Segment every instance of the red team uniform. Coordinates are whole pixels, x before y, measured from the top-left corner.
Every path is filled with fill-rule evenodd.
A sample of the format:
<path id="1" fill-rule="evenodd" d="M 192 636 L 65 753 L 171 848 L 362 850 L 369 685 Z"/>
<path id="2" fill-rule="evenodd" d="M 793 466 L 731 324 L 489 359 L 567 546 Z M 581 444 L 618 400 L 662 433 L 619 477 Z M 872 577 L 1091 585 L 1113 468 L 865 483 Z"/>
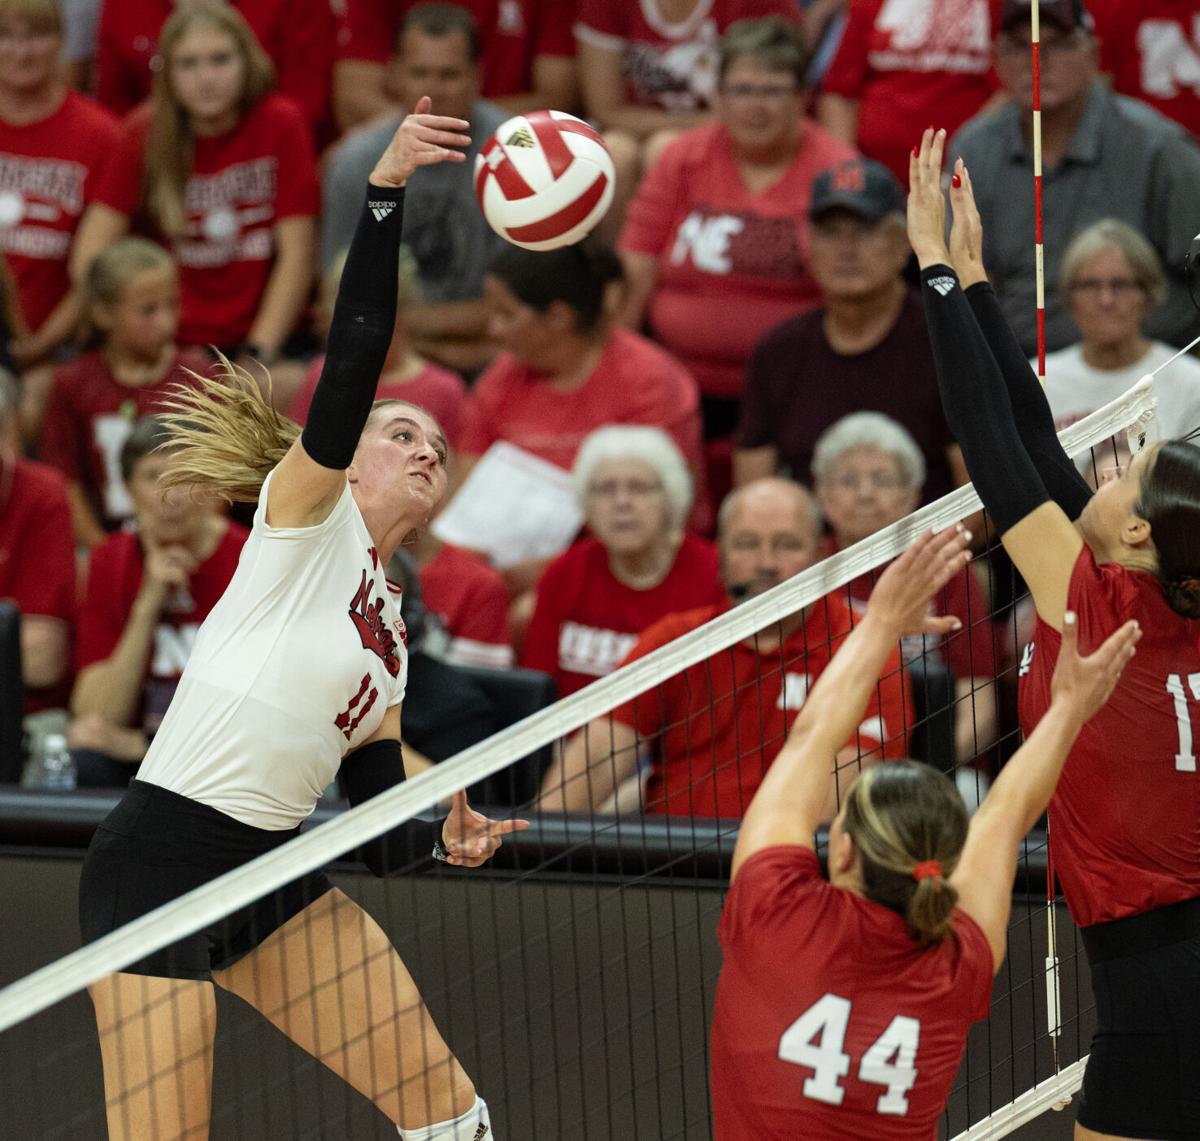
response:
<path id="1" fill-rule="evenodd" d="M 319 197 L 310 132 L 298 107 L 284 96 L 268 95 L 226 134 L 195 139 L 192 167 L 185 186 L 185 230 L 167 244 L 179 263 L 182 303 L 179 340 L 184 345 L 240 346 L 254 322 L 272 266 L 275 250 L 273 226 L 290 217 L 314 217 L 319 209 Z M 142 194 L 146 139 L 150 121 L 148 111 L 142 107 L 123 122 L 117 150 L 96 193 L 96 200 L 131 218 L 137 214 Z"/>
<path id="2" fill-rule="evenodd" d="M 530 91 L 533 61 L 539 56 L 572 58 L 576 52 L 572 34 L 573 0 L 462 0 L 457 5 L 474 15 L 480 34 L 480 63 L 483 98 L 492 99 Z M 395 50 L 402 18 L 417 0 L 345 0 L 343 21 L 339 30 L 338 55 L 341 59 L 385 63 Z"/>
<path id="3" fill-rule="evenodd" d="M 946 128 L 948 138 L 981 108 L 1000 86 L 992 66 L 992 39 L 1000 0 L 850 0 L 847 22 L 838 49 L 822 80 L 822 91 L 858 101 L 856 143 L 863 154 L 888 166 L 903 186 L 907 186 L 911 146 L 931 122 Z"/>
<path id="4" fill-rule="evenodd" d="M 772 327 L 819 304 L 819 291 L 808 270 L 808 211 L 813 179 L 826 169 L 855 156 L 853 149 L 815 125 L 806 124 L 796 157 L 784 175 L 760 193 L 751 193 L 744 184 L 725 126 L 715 122 L 683 133 L 666 148 L 638 185 L 620 240 L 620 248 L 657 258 L 657 279 L 646 310 L 655 338 L 688 367 L 705 395 L 730 398 L 742 393 L 746 363 L 756 342 Z"/>
<path id="5" fill-rule="evenodd" d="M 612 716 L 646 738 L 657 738 L 655 763 L 645 793 L 646 813 L 741 818 L 782 744 L 810 689 L 852 627 L 852 611 L 838 595 L 828 595 L 813 606 L 807 621 L 776 650 L 757 651 L 741 642 L 683 671 L 613 712 Z M 857 732 L 858 742 L 864 753 L 881 747 L 885 760 L 906 756 L 906 731 L 914 716 L 904 691 L 898 650 L 891 653 Z M 634 661 L 729 610 L 727 602 L 669 616 L 648 628 L 624 661 Z"/>
<path id="6" fill-rule="evenodd" d="M 712 544 L 689 533 L 685 535 L 674 562 L 661 584 L 642 591 L 623 584 L 611 573 L 606 549 L 594 538 L 581 540 L 548 566 L 538 584 L 536 605 L 524 640 L 522 665 L 554 675 L 559 697 L 565 697 L 613 671 L 630 653 L 642 632 L 670 613 L 716 604 L 725 597 L 719 579 L 717 552 Z"/>
<path id="7" fill-rule="evenodd" d="M 250 532 L 232 521 L 215 551 L 193 571 L 186 588 L 174 590 L 160 615 L 147 664 L 137 725 L 152 735 L 161 721 L 190 656 L 200 626 L 226 590 L 238 565 L 239 555 Z M 84 604 L 81 610 L 77 647 L 77 670 L 111 657 L 126 627 L 143 579 L 144 555 L 139 536 L 131 531 L 112 535 L 91 553 Z"/>
<path id="8" fill-rule="evenodd" d="M 1110 699 L 1084 727 L 1063 771 L 1048 812 L 1056 868 L 1071 915 L 1081 928 L 1137 914 L 1200 896 L 1200 791 L 1194 730 L 1200 694 L 1200 652 L 1196 647 L 1198 624 L 1172 611 L 1154 576 L 1109 563 L 1098 566 L 1086 545 L 1073 569 L 1066 606 L 1077 613 L 1081 652 L 1089 652 L 1126 620 L 1137 618 L 1143 635 Z M 1039 619 L 1021 665 L 1020 714 L 1022 729 L 1028 734 L 1046 711 L 1061 635 Z"/>
<path id="9" fill-rule="evenodd" d="M 192 383 L 185 369 L 203 373 L 212 365 L 209 356 L 197 350 L 182 350 L 161 380 L 142 386 L 128 386 L 116 379 L 103 352 L 89 353 L 57 369 L 39 441 L 39 456 L 84 490 L 96 517 L 108 531 L 116 528 L 133 515 L 133 506 L 120 471 L 120 453 L 138 418 L 160 412 L 176 385 Z"/>
<path id="10" fill-rule="evenodd" d="M 715 1141 L 835 1141 L 933 1139 L 972 1024 L 988 1015 L 994 957 L 983 930 L 963 911 L 955 911 L 953 936 L 927 949 L 913 940 L 900 914 L 826 882 L 811 848 L 778 845 L 757 852 L 743 863 L 727 896 L 718 932 L 725 959 L 716 993 L 711 1045 L 711 1084 Z"/>
<path id="11" fill-rule="evenodd" d="M 36 331 L 66 294 L 70 286 L 67 262 L 72 239 L 86 205 L 92 200 L 98 180 L 112 152 L 118 125 L 111 113 L 77 92 L 69 91 L 59 107 L 45 119 L 19 126 L 0 122 L 0 247 L 10 267 L 23 314 L 31 331 Z"/>
<path id="12" fill-rule="evenodd" d="M 513 652 L 508 620 L 509 595 L 507 586 L 501 574 L 472 555 L 447 544 L 419 572 L 422 596 L 426 609 L 437 616 L 450 638 L 446 659 L 459 664 L 503 668 L 513 665 Z"/>

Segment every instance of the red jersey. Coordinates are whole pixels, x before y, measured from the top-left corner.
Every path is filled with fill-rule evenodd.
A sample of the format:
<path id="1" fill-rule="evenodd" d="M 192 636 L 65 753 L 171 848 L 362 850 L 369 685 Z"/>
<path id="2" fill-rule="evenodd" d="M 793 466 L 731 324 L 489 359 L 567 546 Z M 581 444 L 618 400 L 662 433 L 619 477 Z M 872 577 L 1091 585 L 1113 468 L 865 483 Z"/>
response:
<path id="1" fill-rule="evenodd" d="M 66 294 L 70 286 L 67 263 L 73 234 L 114 146 L 118 123 L 110 113 L 80 93 L 69 91 L 56 111 L 43 120 L 17 126 L 0 121 L 0 246 L 12 273 L 21 309 L 31 331 L 36 331 Z"/>
<path id="2" fill-rule="evenodd" d="M 71 625 L 76 619 L 76 573 L 71 523 L 65 482 L 58 472 L 43 464 L 23 459 L 10 463 L 0 459 L 0 599 L 11 599 L 23 615 L 54 619 Z M 64 706 L 69 695 L 69 680 L 47 689 L 26 689 L 25 712 Z"/>
<path id="3" fill-rule="evenodd" d="M 538 57 L 574 57 L 575 48 L 572 30 L 575 0 L 461 0 L 455 5 L 469 11 L 475 18 L 480 34 L 480 66 L 483 98 L 492 99 L 529 91 L 532 86 L 532 67 Z M 418 0 L 345 0 L 344 15 L 339 33 L 339 58 L 384 63 L 394 53 L 403 16 Z"/>
<path id="4" fill-rule="evenodd" d="M 1200 622 L 1181 617 L 1168 606 L 1154 576 L 1112 564 L 1097 565 L 1089 548 L 1083 547 L 1071 577 L 1066 606 L 1077 613 L 1080 652 L 1091 652 L 1126 620 L 1137 618 L 1143 635 L 1110 698 L 1082 730 L 1068 758 L 1048 811 L 1054 860 L 1068 907 L 1077 925 L 1086 926 L 1144 912 L 1200 895 L 1200 786 L 1193 731 L 1200 702 Z M 1029 734 L 1049 706 L 1051 679 L 1061 643 L 1061 635 L 1038 618 L 1033 642 L 1025 648 L 1020 669 L 1020 723 Z"/>
<path id="5" fill-rule="evenodd" d="M 838 595 L 828 595 L 813 605 L 807 621 L 776 649 L 759 651 L 741 642 L 665 681 L 612 713 L 614 718 L 634 728 L 641 737 L 656 738 L 656 758 L 644 798 L 649 813 L 735 818 L 741 817 L 782 745 L 809 691 L 853 626 L 852 612 Z M 899 650 L 892 650 L 856 735 L 848 744 L 868 753 L 881 747 L 884 759 L 898 759 L 906 754 L 906 731 L 914 719 L 901 674 Z M 648 628 L 625 661 L 634 661 L 729 610 L 727 602 L 669 616 Z"/>
<path id="6" fill-rule="evenodd" d="M 717 553 L 714 545 L 689 533 L 684 536 L 674 562 L 662 582 L 648 589 L 635 589 L 619 581 L 610 570 L 607 552 L 598 540 L 589 537 L 574 545 L 549 565 L 538 583 L 536 605 L 523 644 L 522 665 L 554 675 L 561 698 L 608 674 L 628 656 L 642 633 L 668 614 L 721 603 L 726 594 L 720 584 Z"/>
<path id="7" fill-rule="evenodd" d="M 513 665 L 513 652 L 508 621 L 509 594 L 503 576 L 477 558 L 451 545 L 443 545 L 437 555 L 420 570 L 421 592 L 426 609 L 437 616 L 450 637 L 447 658 L 460 664 L 504 668 Z"/>
<path id="8" fill-rule="evenodd" d="M 231 0 L 231 5 L 239 11 L 274 64 L 279 91 L 297 101 L 311 125 L 321 124 L 328 116 L 336 27 L 330 0 Z M 102 4 L 98 31 L 96 65 L 97 99 L 119 115 L 130 111 L 150 94 L 152 76 L 163 64 L 157 48 L 161 26 L 177 5 L 175 0 L 122 0 Z"/>
<path id="9" fill-rule="evenodd" d="M 945 127 L 950 138 L 961 124 L 977 113 L 1000 85 L 992 66 L 993 29 L 999 13 L 999 0 L 850 0 L 848 17 L 839 47 L 821 82 L 823 91 L 858 101 L 856 143 L 862 153 L 888 166 L 903 186 L 907 186 L 911 146 L 931 122 Z"/>
<path id="10" fill-rule="evenodd" d="M 709 106 L 716 91 L 721 36 L 734 21 L 776 14 L 794 22 L 799 16 L 794 0 L 698 0 L 691 15 L 674 23 L 661 13 L 656 0 L 579 0 L 579 17 L 574 31 L 579 40 L 620 54 L 627 103 L 680 111 L 692 111 Z"/>
<path id="11" fill-rule="evenodd" d="M 815 125 L 806 122 L 796 156 L 784 175 L 760 193 L 750 193 L 741 175 L 726 128 L 714 122 L 682 133 L 665 151 L 640 182 L 620 238 L 620 248 L 656 257 L 657 276 L 647 313 L 655 338 L 689 367 L 705 395 L 737 397 L 743 389 L 746 363 L 755 344 L 764 334 L 788 318 L 817 306 L 821 296 L 808 268 L 808 211 L 813 180 L 824 170 L 855 155 L 853 149 Z"/>
<path id="12" fill-rule="evenodd" d="M 414 404 L 428 412 L 439 423 L 450 447 L 457 449 L 461 437 L 467 397 L 466 385 L 458 374 L 427 361 L 418 374 L 405 381 L 389 382 L 386 373 L 381 379 L 376 391 L 376 400 L 397 399 Z M 324 353 L 313 361 L 288 411 L 289 417 L 303 426 L 306 422 L 325 359 Z"/>
<path id="13" fill-rule="evenodd" d="M 971 677 L 994 678 L 999 671 L 1002 653 L 996 639 L 987 601 L 971 569 L 967 567 L 953 578 L 933 597 L 931 613 L 936 616 L 953 615 L 962 621 L 964 629 L 944 638 L 916 635 L 905 636 L 901 643 L 905 661 L 930 656 L 945 663 L 959 680 Z M 872 589 L 885 567 L 881 566 L 853 580 L 844 587 L 857 613 L 864 613 Z M 825 556 L 835 554 L 842 548 L 831 537 L 825 544 Z"/>
<path id="14" fill-rule="evenodd" d="M 932 1141 L 964 1051 L 969 1026 L 988 1015 L 993 973 L 993 955 L 983 930 L 963 911 L 955 911 L 953 936 L 927 949 L 912 938 L 901 915 L 823 879 L 815 852 L 804 846 L 776 846 L 757 851 L 742 866 L 729 891 L 717 931 L 725 957 L 717 986 L 711 1041 L 711 1084 L 715 1141 L 793 1141 L 798 1138 L 853 1141 Z"/>
<path id="15" fill-rule="evenodd" d="M 226 531 L 214 552 L 195 569 L 186 588 L 173 591 L 160 615 L 145 669 L 139 725 L 151 734 L 157 729 L 185 667 L 201 625 L 221 597 L 234 574 L 249 530 L 229 520 Z M 116 532 L 91 553 L 84 603 L 80 617 L 76 657 L 78 670 L 111 657 L 130 617 L 143 578 L 144 554 L 139 536 L 134 532 Z"/>
<path id="16" fill-rule="evenodd" d="M 1111 74 L 1115 91 L 1140 99 L 1186 127 L 1193 135 L 1200 135 L 1200 4 L 1195 0 L 1088 0 L 1087 7 L 1094 17 L 1101 48 L 1101 68 Z"/>
<path id="17" fill-rule="evenodd" d="M 120 453 L 138 418 L 159 412 L 176 385 L 192 383 L 185 369 L 203 373 L 211 366 L 211 358 L 198 350 L 180 351 L 161 380 L 141 386 L 129 386 L 116 379 L 103 352 L 91 352 L 57 368 L 39 441 L 39 456 L 83 489 L 95 514 L 105 528 L 112 531 L 133 515 L 133 506 L 120 471 Z"/>
<path id="18" fill-rule="evenodd" d="M 627 330 L 613 328 L 592 374 L 575 391 L 552 391 L 543 374 L 516 361 L 509 353 L 501 354 L 480 377 L 470 395 L 461 451 L 480 456 L 497 440 L 505 440 L 568 471 L 584 438 L 594 429 L 612 423 L 643 424 L 661 428 L 671 436 L 695 471 L 701 462 L 699 400 L 695 382 L 683 366 L 651 341 Z"/>
<path id="19" fill-rule="evenodd" d="M 319 202 L 312 142 L 302 114 L 289 98 L 269 94 L 225 135 L 195 138 L 192 168 L 185 186 L 185 225 L 183 233 L 168 243 L 179 264 L 182 305 L 179 339 L 185 345 L 235 346 L 243 342 L 256 316 L 275 254 L 274 225 L 285 218 L 316 216 Z M 138 210 L 142 193 L 146 138 L 150 122 L 148 107 L 133 112 L 122 125 L 116 152 L 96 190 L 96 199 L 132 218 Z"/>

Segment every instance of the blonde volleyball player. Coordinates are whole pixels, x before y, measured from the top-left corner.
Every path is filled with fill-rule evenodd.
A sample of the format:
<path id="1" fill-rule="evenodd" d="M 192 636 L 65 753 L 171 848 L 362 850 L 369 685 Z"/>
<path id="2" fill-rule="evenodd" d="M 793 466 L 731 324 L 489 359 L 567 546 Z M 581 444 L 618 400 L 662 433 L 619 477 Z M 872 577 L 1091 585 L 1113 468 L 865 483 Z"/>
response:
<path id="1" fill-rule="evenodd" d="M 339 292 L 326 362 L 304 433 L 276 415 L 251 384 L 213 385 L 179 397 L 174 422 L 178 481 L 236 499 L 259 500 L 252 533 L 229 588 L 201 629 L 177 694 L 129 792 L 100 828 L 84 864 L 80 893 L 82 935 L 87 942 L 290 839 L 338 770 L 354 803 L 405 779 L 399 739 L 407 666 L 403 624 L 383 571 L 399 542 L 427 520 L 446 490 L 446 444 L 434 419 L 403 401 L 372 402 L 393 329 L 405 181 L 418 166 L 462 159 L 466 122 L 433 115 L 425 98 L 403 122 L 372 173 Z M 100 1030 L 109 1131 L 112 1141 L 206 1137 L 209 1123 L 216 983 L 241 997 L 375 1104 L 409 1141 L 474 1141 L 491 1135 L 486 1106 L 431 1021 L 409 972 L 378 925 L 319 872 L 293 882 L 274 895 L 99 982 L 90 989 Z M 492 822 L 473 812 L 460 794 L 444 825 L 403 825 L 360 853 L 377 874 L 405 864 L 413 848 L 460 865 L 480 865 L 522 821 Z"/>
<path id="2" fill-rule="evenodd" d="M 965 565 L 967 533 L 960 528 L 922 537 L 884 571 L 871 594 L 866 613 L 818 680 L 743 820 L 733 858 L 733 879 L 718 930 L 725 958 L 717 990 L 711 1049 L 715 1141 L 790 1141 L 794 1138 L 872 1138 L 881 1141 L 930 1141 L 963 1053 L 969 1026 L 988 1012 L 993 976 L 1003 960 L 1018 846 L 1046 805 L 1070 748 L 1082 726 L 1106 700 L 1140 636 L 1135 622 L 1123 625 L 1089 658 L 1077 656 L 1072 623 L 1065 624 L 1049 712 L 1008 764 L 971 822 L 953 784 L 938 771 L 910 760 L 877 765 L 857 778 L 830 829 L 827 883 L 811 844 L 828 794 L 835 752 L 860 722 L 885 660 L 905 632 L 948 633 L 956 619 L 929 617 L 931 598 Z"/>
<path id="3" fill-rule="evenodd" d="M 1020 670 L 1019 715 L 1026 734 L 1046 715 L 1067 610 L 1077 613 L 1080 643 L 1094 646 L 1116 622 L 1137 618 L 1145 634 L 1137 656 L 1103 709 L 1078 737 L 1049 808 L 1051 852 L 1069 911 L 1081 930 L 1096 999 L 1097 1026 L 1083 1081 L 1076 1137 L 1193 1141 L 1200 1136 L 1200 1086 L 1194 1066 L 1200 1055 L 1200 784 L 1194 743 L 1200 680 L 1200 447 L 1181 438 L 1147 446 L 1092 493 L 1058 443 L 1045 395 L 1002 316 L 982 263 L 983 232 L 966 167 L 956 164 L 949 191 L 954 214 L 949 251 L 944 238 L 945 202 L 941 181 L 944 133 L 930 130 L 914 151 L 910 170 L 909 237 L 922 269 L 922 288 L 946 418 L 963 451 L 972 480 L 1035 604 L 1038 622 Z"/>

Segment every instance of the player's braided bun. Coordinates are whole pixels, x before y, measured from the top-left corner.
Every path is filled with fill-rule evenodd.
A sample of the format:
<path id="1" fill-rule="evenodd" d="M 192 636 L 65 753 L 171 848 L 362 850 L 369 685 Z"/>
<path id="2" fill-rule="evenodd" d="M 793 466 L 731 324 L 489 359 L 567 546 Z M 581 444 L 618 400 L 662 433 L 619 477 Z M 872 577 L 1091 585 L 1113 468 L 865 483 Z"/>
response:
<path id="1" fill-rule="evenodd" d="M 923 944 L 936 944 L 950 934 L 952 914 L 958 895 L 948 882 L 962 852 L 968 829 L 967 811 L 954 785 L 942 774 L 913 760 L 880 764 L 866 771 L 852 788 L 846 802 L 845 827 L 860 855 L 865 897 L 902 915 L 913 937 Z M 940 863 L 942 876 L 926 875 L 914 879 L 914 868 L 932 859 Z"/>
<path id="2" fill-rule="evenodd" d="M 1175 612 L 1186 618 L 1200 619 L 1200 447 L 1186 440 L 1176 439 L 1163 442 L 1147 457 L 1134 512 L 1150 524 L 1150 536 L 1157 558 L 1157 576 L 1168 603 Z"/>

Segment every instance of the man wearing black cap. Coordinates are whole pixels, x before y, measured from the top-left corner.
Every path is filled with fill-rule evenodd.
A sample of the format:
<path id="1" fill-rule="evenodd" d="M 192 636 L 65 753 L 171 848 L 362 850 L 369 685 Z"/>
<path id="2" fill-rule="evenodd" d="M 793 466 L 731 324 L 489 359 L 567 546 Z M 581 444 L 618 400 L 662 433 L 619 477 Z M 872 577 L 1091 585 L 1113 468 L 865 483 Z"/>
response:
<path id="1" fill-rule="evenodd" d="M 1200 185 L 1200 148 L 1181 127 L 1138 101 L 1113 94 L 1097 75 L 1098 48 L 1091 17 L 1080 0 L 1041 0 L 1041 100 L 1047 349 L 1061 349 L 1079 338 L 1054 288 L 1062 253 L 1075 233 L 1102 218 L 1116 217 L 1142 232 L 1156 248 L 1168 272 L 1169 298 L 1147 321 L 1147 335 L 1184 345 L 1193 333 L 1195 316 L 1183 271 L 1183 258 L 1200 223 L 1195 189 Z M 961 155 L 969 168 L 981 214 L 987 222 L 985 258 L 1005 314 L 1029 356 L 1036 352 L 1036 292 L 1035 277 L 1030 0 L 1005 0 L 995 46 L 996 68 L 1012 101 L 965 124 L 946 148 L 950 161 Z"/>
<path id="2" fill-rule="evenodd" d="M 822 294 L 822 308 L 784 322 L 759 341 L 749 362 L 736 443 L 734 478 L 737 485 L 778 471 L 807 482 L 815 441 L 827 427 L 849 413 L 871 409 L 889 415 L 912 433 L 924 455 L 928 473 L 924 494 L 932 501 L 965 480 L 961 458 L 943 417 L 922 305 L 901 277 L 910 253 L 905 229 L 903 192 L 889 170 L 873 160 L 853 159 L 833 167 L 814 180 L 810 210 L 810 271 Z"/>

